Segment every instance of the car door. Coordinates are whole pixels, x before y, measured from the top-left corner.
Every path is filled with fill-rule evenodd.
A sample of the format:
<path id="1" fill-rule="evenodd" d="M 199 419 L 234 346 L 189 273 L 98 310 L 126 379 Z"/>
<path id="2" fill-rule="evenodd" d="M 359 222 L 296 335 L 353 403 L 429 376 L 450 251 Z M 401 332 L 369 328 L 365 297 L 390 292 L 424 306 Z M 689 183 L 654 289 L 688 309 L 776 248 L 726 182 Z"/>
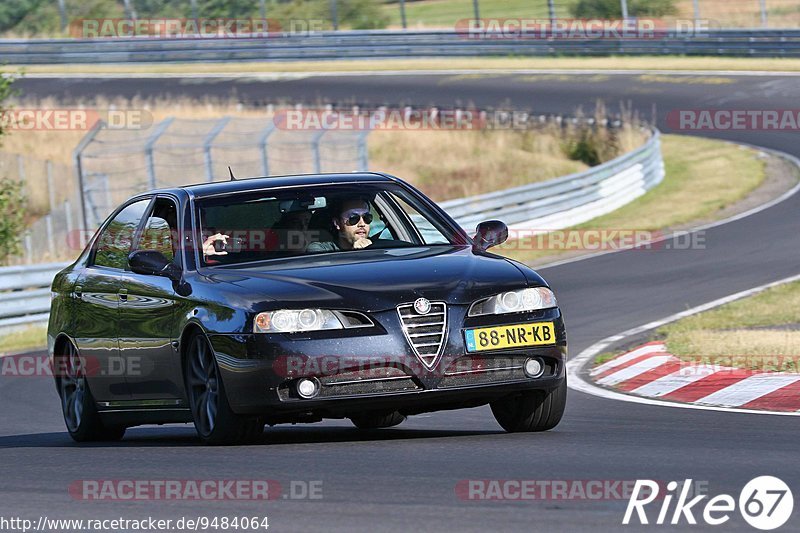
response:
<path id="1" fill-rule="evenodd" d="M 127 256 L 131 249 L 134 236 L 151 199 L 145 198 L 133 202 L 122 208 L 104 227 L 95 242 L 87 266 L 76 282 L 74 291 L 77 301 L 75 311 L 75 341 L 85 365 L 89 387 L 96 401 L 107 402 L 130 400 L 130 393 L 125 375 L 126 369 L 122 367 L 119 355 L 118 333 L 121 278 L 127 266 Z"/>
<path id="2" fill-rule="evenodd" d="M 175 291 L 172 280 L 162 276 L 139 274 L 127 270 L 122 277 L 122 295 L 119 307 L 120 326 L 119 331 L 120 355 L 129 370 L 126 374 L 132 400 L 165 400 L 182 398 L 182 376 L 177 344 L 178 333 L 175 329 Z M 158 195 L 149 210 L 139 236 L 134 246 L 135 250 L 157 250 L 180 266 L 180 256 L 177 249 L 178 210 L 176 201 L 170 197 Z"/>

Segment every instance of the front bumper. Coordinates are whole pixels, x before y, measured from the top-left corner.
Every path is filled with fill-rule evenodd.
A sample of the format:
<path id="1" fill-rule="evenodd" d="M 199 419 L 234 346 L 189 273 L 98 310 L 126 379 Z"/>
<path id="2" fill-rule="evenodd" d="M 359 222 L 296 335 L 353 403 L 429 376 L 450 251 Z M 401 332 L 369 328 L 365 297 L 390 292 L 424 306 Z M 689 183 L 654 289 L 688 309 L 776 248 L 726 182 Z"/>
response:
<path id="1" fill-rule="evenodd" d="M 564 324 L 559 309 L 554 309 L 511 315 L 466 318 L 466 306 L 448 306 L 447 334 L 440 358 L 432 368 L 427 368 L 414 353 L 404 335 L 397 313 L 393 311 L 371 314 L 376 326 L 369 328 L 295 334 L 209 335 L 220 368 L 228 401 L 235 412 L 242 414 L 257 414 L 280 421 L 289 421 L 299 418 L 339 418 L 369 411 L 399 411 L 408 415 L 424 412 L 482 405 L 500 397 L 522 390 L 555 388 L 564 380 L 567 346 Z M 466 353 L 464 330 L 470 328 L 534 322 L 554 322 L 557 337 L 552 345 L 472 353 Z M 301 399 L 296 390 L 297 380 L 310 376 L 318 380 L 321 390 L 315 398 Z M 522 368 L 528 358 L 538 358 L 544 367 L 541 376 L 529 377 Z"/>

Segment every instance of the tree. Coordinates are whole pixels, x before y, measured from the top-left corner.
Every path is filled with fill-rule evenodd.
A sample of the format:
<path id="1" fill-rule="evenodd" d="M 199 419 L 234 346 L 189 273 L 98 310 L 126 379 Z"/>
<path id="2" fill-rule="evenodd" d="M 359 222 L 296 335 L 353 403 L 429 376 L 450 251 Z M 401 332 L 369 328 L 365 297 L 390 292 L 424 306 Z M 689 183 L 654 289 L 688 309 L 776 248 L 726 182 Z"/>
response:
<path id="1" fill-rule="evenodd" d="M 571 7 L 572 15 L 577 18 L 602 18 L 613 19 L 622 17 L 621 0 L 580 0 Z M 629 15 L 633 17 L 659 17 L 667 15 L 673 15 L 677 13 L 677 9 L 674 0 L 628 0 Z"/>
<path id="2" fill-rule="evenodd" d="M 61 21 L 56 1 L 35 2 L 31 0 L 24 0 L 32 4 L 38 4 L 21 18 L 13 28 L 16 33 L 47 36 L 59 34 L 61 30 Z M 123 6 L 115 0 L 67 0 L 66 6 L 68 20 L 75 21 L 82 19 L 120 18 L 124 16 Z"/>
<path id="3" fill-rule="evenodd" d="M 19 253 L 21 248 L 21 236 L 25 228 L 25 200 L 22 189 L 22 183 L 0 176 L 0 264 L 6 263 L 10 257 Z M 13 79 L 3 76 L 0 71 L 0 117 L 5 117 L 8 110 L 4 103 L 13 93 L 12 87 Z M 0 120 L 0 144 L 3 135 L 7 134 L 4 120 Z"/>

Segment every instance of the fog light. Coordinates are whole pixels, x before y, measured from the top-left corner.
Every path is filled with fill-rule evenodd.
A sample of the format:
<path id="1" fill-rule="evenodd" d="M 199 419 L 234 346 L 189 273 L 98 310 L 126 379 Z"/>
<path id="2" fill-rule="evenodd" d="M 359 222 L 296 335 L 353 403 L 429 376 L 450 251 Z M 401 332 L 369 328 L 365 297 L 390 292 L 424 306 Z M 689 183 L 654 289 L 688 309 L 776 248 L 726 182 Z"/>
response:
<path id="1" fill-rule="evenodd" d="M 296 389 L 299 396 L 306 399 L 315 397 L 319 393 L 320 387 L 319 381 L 315 378 L 303 378 L 298 381 L 296 385 Z"/>
<path id="2" fill-rule="evenodd" d="M 526 375 L 530 378 L 535 378 L 539 377 L 543 374 L 544 370 L 544 365 L 542 361 L 538 358 L 530 358 L 525 361 L 524 367 L 524 371 Z"/>

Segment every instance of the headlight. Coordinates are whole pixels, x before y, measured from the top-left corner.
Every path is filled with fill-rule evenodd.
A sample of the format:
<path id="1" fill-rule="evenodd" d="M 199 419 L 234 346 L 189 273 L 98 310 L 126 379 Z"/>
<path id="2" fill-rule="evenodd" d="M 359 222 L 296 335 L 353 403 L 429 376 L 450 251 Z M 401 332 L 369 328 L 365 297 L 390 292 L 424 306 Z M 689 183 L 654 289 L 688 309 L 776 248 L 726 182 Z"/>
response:
<path id="1" fill-rule="evenodd" d="M 476 301 L 471 307 L 468 314 L 469 317 L 485 315 L 511 313 L 544 309 L 556 307 L 557 303 L 554 293 L 548 288 L 540 287 L 538 288 L 530 288 L 502 293 L 482 300 Z"/>
<path id="2" fill-rule="evenodd" d="M 299 310 L 281 310 L 259 313 L 254 319 L 254 333 L 281 333 L 325 330 L 344 329 L 343 324 L 332 311 L 319 309 L 303 309 Z"/>

